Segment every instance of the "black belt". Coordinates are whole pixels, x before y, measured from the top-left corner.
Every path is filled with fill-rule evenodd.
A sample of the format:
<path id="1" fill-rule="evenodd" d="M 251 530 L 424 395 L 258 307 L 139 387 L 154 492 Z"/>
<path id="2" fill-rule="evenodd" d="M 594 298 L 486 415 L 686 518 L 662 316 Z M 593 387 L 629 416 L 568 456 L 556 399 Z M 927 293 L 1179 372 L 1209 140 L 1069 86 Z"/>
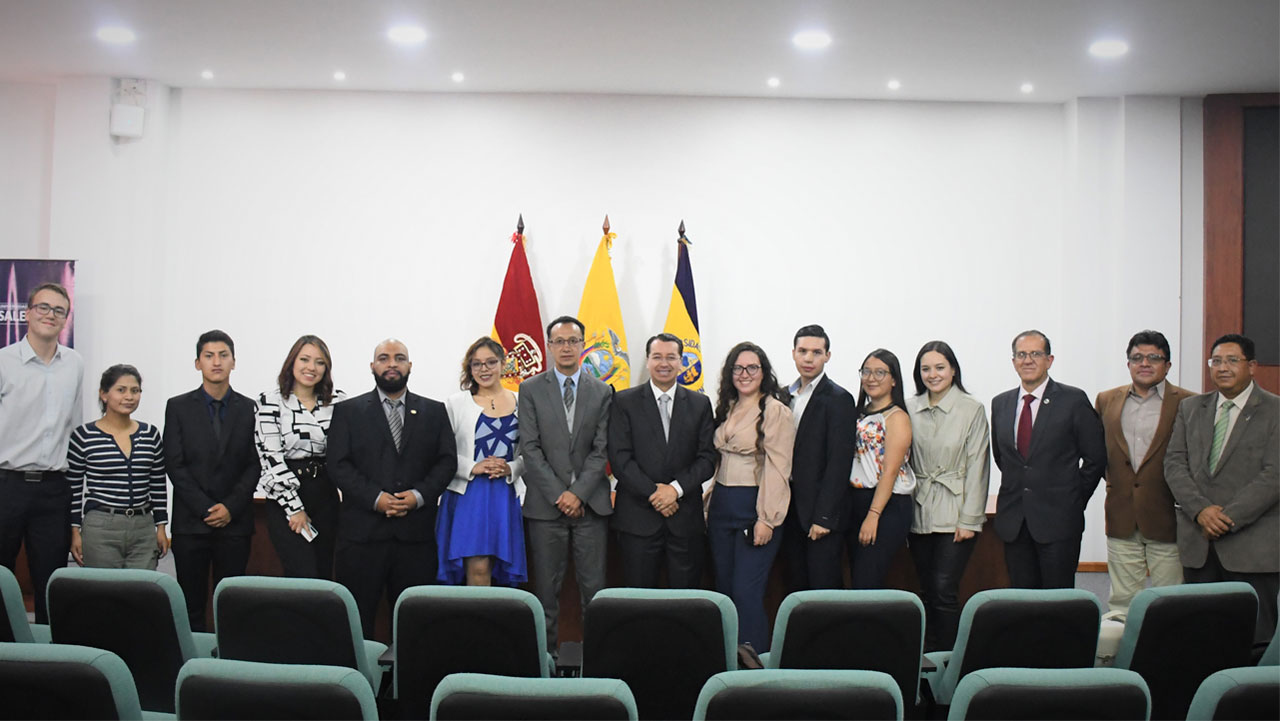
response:
<path id="1" fill-rule="evenodd" d="M 152 510 L 150 506 L 143 506 L 127 508 L 120 508 L 103 505 L 95 505 L 86 512 L 99 511 L 114 515 L 122 515 L 127 517 L 131 517 L 139 515 L 149 514 Z"/>
<path id="2" fill-rule="evenodd" d="M 36 483 L 51 480 L 61 480 L 65 478 L 64 471 L 49 470 L 23 471 L 4 469 L 0 469 L 0 476 L 9 480 L 22 481 Z"/>
<path id="3" fill-rule="evenodd" d="M 314 479 L 325 472 L 326 465 L 326 458 L 323 456 L 312 456 L 312 457 L 297 459 L 286 459 L 286 464 L 299 480 L 308 479 Z"/>

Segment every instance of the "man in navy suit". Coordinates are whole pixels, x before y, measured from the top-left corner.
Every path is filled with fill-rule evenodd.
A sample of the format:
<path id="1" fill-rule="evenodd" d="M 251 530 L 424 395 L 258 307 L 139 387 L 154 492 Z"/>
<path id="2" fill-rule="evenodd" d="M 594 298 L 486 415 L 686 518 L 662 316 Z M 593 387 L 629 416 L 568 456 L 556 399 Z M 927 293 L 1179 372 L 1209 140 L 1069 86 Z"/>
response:
<path id="1" fill-rule="evenodd" d="M 625 585 L 632 587 L 657 588 L 664 556 L 670 588 L 700 588 L 705 547 L 705 525 L 701 483 L 714 475 L 716 459 L 712 405 L 707 397 L 678 385 L 676 379 L 682 368 L 683 343 L 679 337 L 666 332 L 650 338 L 645 346 L 650 383 L 618 392 L 610 408 L 608 428 L 608 457 L 618 484 L 612 527 L 617 531 Z"/>
<path id="2" fill-rule="evenodd" d="M 335 405 L 328 440 L 327 469 L 343 495 L 335 558 L 335 579 L 350 590 L 358 605 L 364 636 L 372 639 L 377 608 L 385 592 L 391 608 L 404 588 L 434 583 L 437 569 L 437 550 L 434 534 L 438 500 L 456 470 L 455 441 L 443 403 L 406 391 L 412 364 L 405 344 L 389 338 L 376 347 L 371 367 L 377 389 Z"/>
<path id="3" fill-rule="evenodd" d="M 174 490 L 170 530 L 177 579 L 184 593 L 192 631 L 205 631 L 211 572 L 213 586 L 226 577 L 244 574 L 247 565 L 254 526 L 251 505 L 260 470 L 254 439 L 255 402 L 231 389 L 228 378 L 235 365 L 234 342 L 223 330 L 210 330 L 198 338 L 195 367 L 202 375 L 201 387 L 168 400 L 166 409 L 164 439 L 166 469 Z"/>
<path id="4" fill-rule="evenodd" d="M 992 402 L 993 456 L 1002 474 L 995 520 L 995 532 L 1005 543 L 1005 559 L 1012 586 L 1024 588 L 1071 588 L 1074 584 L 1084 526 L 1084 510 L 1107 465 L 1104 427 L 1085 393 L 1077 388 L 1058 383 L 1047 376 L 1054 359 L 1049 339 L 1039 330 L 1027 330 L 1013 340 L 1013 365 L 1021 380 L 1019 387 L 996 396 Z"/>

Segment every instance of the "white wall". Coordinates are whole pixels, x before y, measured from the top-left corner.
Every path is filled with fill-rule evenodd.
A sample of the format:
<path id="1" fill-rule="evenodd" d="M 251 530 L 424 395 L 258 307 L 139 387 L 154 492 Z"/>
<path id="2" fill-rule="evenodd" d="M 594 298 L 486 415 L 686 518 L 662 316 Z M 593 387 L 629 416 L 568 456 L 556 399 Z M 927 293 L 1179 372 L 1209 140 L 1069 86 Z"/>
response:
<path id="1" fill-rule="evenodd" d="M 491 326 L 516 216 L 523 212 L 543 319 L 575 310 L 605 212 L 618 235 L 613 262 L 636 368 L 646 339 L 665 320 L 675 262 L 675 229 L 682 218 L 688 226 L 707 363 L 713 376 L 729 346 L 748 337 L 765 346 L 785 382 L 795 375 L 789 360 L 790 336 L 803 323 L 822 322 L 833 336 L 832 376 L 853 388 L 862 356 L 877 345 L 895 350 L 908 370 L 921 343 L 941 337 L 956 347 L 969 390 L 984 400 L 1015 383 L 1007 346 L 1015 332 L 1037 326 L 1054 340 L 1054 377 L 1092 393 L 1124 382 L 1123 345 L 1135 329 L 1158 327 L 1179 347 L 1177 261 L 1180 251 L 1180 109 L 1176 98 L 1085 99 L 1061 105 L 799 101 L 603 96 L 505 96 L 149 89 L 147 135 L 140 141 L 116 144 L 105 133 L 111 81 L 85 79 L 58 83 L 52 144 L 49 254 L 79 259 L 77 340 L 92 377 L 111 362 L 134 362 L 147 378 L 139 418 L 161 420 L 164 398 L 195 386 L 194 339 L 208 327 L 222 327 L 236 338 L 239 365 L 232 383 L 246 393 L 266 388 L 296 335 L 317 332 L 332 345 L 338 386 L 357 393 L 371 387 L 366 365 L 375 342 L 390 334 L 405 339 L 415 360 L 412 388 L 437 398 L 452 392 L 464 346 Z M 1100 501 L 1094 500 L 1083 560 L 1103 560 Z M 1151 255 L 1150 272 L 1130 273 L 1127 264 Z"/>
<path id="2" fill-rule="evenodd" d="M 0 244 L 5 258 L 48 258 L 48 234 L 50 182 L 55 86 L 48 84 L 24 84 L 0 83 Z"/>

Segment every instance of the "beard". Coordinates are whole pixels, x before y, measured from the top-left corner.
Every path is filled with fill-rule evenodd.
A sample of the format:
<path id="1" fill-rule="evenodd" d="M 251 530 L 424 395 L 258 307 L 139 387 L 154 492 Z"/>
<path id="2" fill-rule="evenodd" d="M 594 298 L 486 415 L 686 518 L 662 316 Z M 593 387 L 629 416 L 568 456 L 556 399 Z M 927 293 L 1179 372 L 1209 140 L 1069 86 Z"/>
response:
<path id="1" fill-rule="evenodd" d="M 403 390 L 407 385 L 409 374 L 407 372 L 395 379 L 390 379 L 375 373 L 374 375 L 376 387 L 384 392 L 382 393 L 391 394 L 398 393 Z"/>

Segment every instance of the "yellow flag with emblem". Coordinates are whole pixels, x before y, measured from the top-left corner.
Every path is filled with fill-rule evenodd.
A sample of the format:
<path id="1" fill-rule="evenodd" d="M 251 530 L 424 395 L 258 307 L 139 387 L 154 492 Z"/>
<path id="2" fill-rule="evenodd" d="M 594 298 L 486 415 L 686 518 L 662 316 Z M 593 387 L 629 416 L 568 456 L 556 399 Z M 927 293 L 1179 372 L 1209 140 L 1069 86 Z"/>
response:
<path id="1" fill-rule="evenodd" d="M 631 370 L 624 325 L 609 251 L 617 234 L 608 232 L 608 220 L 606 216 L 603 236 L 599 244 L 589 271 L 581 300 L 578 317 L 585 327 L 582 368 L 618 391 L 629 387 Z"/>

